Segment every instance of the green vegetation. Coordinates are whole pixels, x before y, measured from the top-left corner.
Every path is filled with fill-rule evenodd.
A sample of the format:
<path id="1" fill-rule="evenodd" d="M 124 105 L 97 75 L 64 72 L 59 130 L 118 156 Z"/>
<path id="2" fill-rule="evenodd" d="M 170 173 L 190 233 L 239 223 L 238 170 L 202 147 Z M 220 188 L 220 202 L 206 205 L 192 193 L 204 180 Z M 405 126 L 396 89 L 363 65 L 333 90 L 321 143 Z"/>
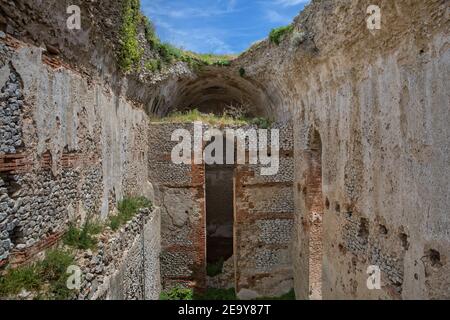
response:
<path id="1" fill-rule="evenodd" d="M 293 25 L 289 25 L 287 26 L 281 27 L 273 29 L 270 33 L 269 38 L 271 42 L 277 45 L 279 45 L 286 35 L 290 33 L 294 30 L 294 26 Z"/>
<path id="2" fill-rule="evenodd" d="M 69 229 L 64 236 L 63 239 L 64 244 L 82 250 L 91 249 L 95 248 L 97 241 L 93 236 L 102 232 L 103 226 L 97 223 L 92 223 L 89 217 L 82 228 L 78 228 L 72 224 L 69 227 Z"/>
<path id="3" fill-rule="evenodd" d="M 187 123 L 191 123 L 197 121 L 201 121 L 201 122 L 216 126 L 239 125 L 246 125 L 247 121 L 240 119 L 236 119 L 230 116 L 224 114 L 220 116 L 211 113 L 207 114 L 202 113 L 197 109 L 193 109 L 185 112 L 174 112 L 165 117 L 161 119 L 152 119 L 152 121 L 159 122 Z"/>
<path id="4" fill-rule="evenodd" d="M 245 69 L 241 67 L 239 70 L 239 73 L 241 77 L 244 77 L 246 73 Z"/>
<path id="5" fill-rule="evenodd" d="M 191 123 L 197 121 L 220 127 L 227 126 L 231 126 L 238 125 L 236 126 L 255 125 L 259 128 L 264 129 L 270 128 L 272 123 L 269 119 L 263 118 L 251 118 L 244 116 L 240 116 L 234 117 L 225 113 L 220 116 L 212 113 L 206 114 L 201 112 L 194 108 L 194 109 L 188 111 L 182 112 L 174 112 L 163 118 L 153 118 L 152 121 L 154 122 L 171 123 Z"/>
<path id="6" fill-rule="evenodd" d="M 16 269 L 11 270 L 4 276 L 0 277 L 0 296 L 3 297 L 10 295 L 18 294 L 22 289 L 29 291 L 34 291 L 39 289 L 42 284 L 42 280 L 40 279 L 36 266 L 32 265 L 33 266 L 27 266 Z"/>
<path id="7" fill-rule="evenodd" d="M 172 45 L 168 43 L 161 43 L 158 39 L 154 41 L 155 37 L 152 37 L 152 46 L 156 49 L 160 56 L 162 61 L 161 63 L 164 65 L 169 65 L 175 62 L 180 61 L 187 63 L 190 67 L 195 68 L 199 68 L 202 66 L 229 66 L 234 56 L 228 55 L 199 54 L 188 51 L 183 50 Z"/>
<path id="8" fill-rule="evenodd" d="M 235 293 L 235 289 L 234 288 L 226 289 L 220 289 L 208 288 L 203 294 L 197 293 L 194 294 L 194 296 L 193 300 L 238 300 Z"/>
<path id="9" fill-rule="evenodd" d="M 120 39 L 119 64 L 122 70 L 126 72 L 132 71 L 133 69 L 140 70 L 141 61 L 147 71 L 154 72 L 162 70 L 165 67 L 179 61 L 185 62 L 192 68 L 199 68 L 203 66 L 213 65 L 220 66 L 229 66 L 232 60 L 236 56 L 230 55 L 198 54 L 178 48 L 168 43 L 163 43 L 159 38 L 151 21 L 140 12 L 140 5 L 139 0 L 125 0 L 123 9 L 122 26 L 120 32 Z M 144 50 L 139 44 L 138 37 L 139 27 L 143 27 L 145 32 L 145 38 L 150 47 L 157 56 L 144 62 L 142 61 Z"/>
<path id="10" fill-rule="evenodd" d="M 70 275 L 66 273 L 68 267 L 74 264 L 74 257 L 70 254 L 66 252 L 59 250 L 52 250 L 47 253 L 46 257 L 39 265 L 39 269 L 41 270 L 41 274 L 45 281 L 50 283 L 50 287 L 46 295 L 49 299 L 62 300 L 68 299 L 72 295 L 72 291 L 67 288 L 67 279 Z"/>
<path id="11" fill-rule="evenodd" d="M 67 288 L 66 283 L 69 276 L 66 271 L 69 266 L 74 264 L 74 257 L 68 252 L 56 249 L 47 252 L 45 259 L 32 265 L 20 267 L 16 269 L 9 270 L 4 276 L 0 277 L 0 297 L 6 297 L 20 293 L 22 289 L 33 292 L 38 293 L 40 299 L 61 300 L 65 300 L 71 298 L 73 292 Z"/>
<path id="12" fill-rule="evenodd" d="M 142 16 L 140 12 L 140 0 L 124 0 L 123 14 L 122 19 L 122 24 L 120 32 L 120 43 L 121 45 L 119 53 L 119 64 L 123 71 L 127 72 L 131 70 L 133 66 L 137 65 L 140 61 L 143 53 L 143 51 L 140 47 L 138 40 L 138 28 L 142 20 Z"/>
<path id="13" fill-rule="evenodd" d="M 208 264 L 207 267 L 207 275 L 211 277 L 214 277 L 222 273 L 223 268 L 224 260 L 225 259 L 221 258 L 217 262 Z"/>
<path id="14" fill-rule="evenodd" d="M 186 288 L 179 286 L 177 286 L 167 291 L 162 292 L 160 295 L 160 300 L 193 300 L 193 295 L 194 297 L 193 291 L 192 289 Z"/>
<path id="15" fill-rule="evenodd" d="M 263 129 L 269 129 L 272 125 L 272 121 L 268 120 L 270 119 L 260 117 L 256 117 L 256 118 L 249 119 L 248 122 L 253 125 L 256 125 L 258 128 Z"/>
<path id="16" fill-rule="evenodd" d="M 150 201 L 144 197 L 136 197 L 132 198 L 126 198 L 119 202 L 118 207 L 118 211 L 119 211 L 118 215 L 110 217 L 110 226 L 114 231 L 120 228 L 120 226 L 128 222 L 135 216 L 139 209 L 146 208 L 151 208 L 152 205 Z"/>
<path id="17" fill-rule="evenodd" d="M 151 72 L 155 72 L 161 70 L 162 67 L 161 62 L 160 60 L 154 59 L 148 59 L 144 66 L 145 68 L 145 69 Z"/>

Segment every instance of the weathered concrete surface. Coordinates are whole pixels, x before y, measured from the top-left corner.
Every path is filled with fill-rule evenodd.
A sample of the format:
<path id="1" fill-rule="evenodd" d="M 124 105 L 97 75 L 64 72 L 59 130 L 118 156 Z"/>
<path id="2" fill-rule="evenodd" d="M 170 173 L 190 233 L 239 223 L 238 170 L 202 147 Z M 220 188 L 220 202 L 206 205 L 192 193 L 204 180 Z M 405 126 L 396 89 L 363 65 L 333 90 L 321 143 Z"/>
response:
<path id="1" fill-rule="evenodd" d="M 5 54 L 1 55 L 1 79 L 17 79 L 17 83 L 13 83 L 4 88 L 16 87 L 16 97 L 10 97 L 7 101 L 20 106 L 19 110 L 14 110 L 2 102 L 1 109 L 19 120 L 14 127 L 2 120 L 0 129 L 5 132 L 13 130 L 20 133 L 20 143 L 15 147 L 0 151 L 1 188 L 0 192 L 2 207 L 1 224 L 2 243 L 8 242 L 7 250 L 2 249 L 0 260 L 9 262 L 14 265 L 26 262 L 36 254 L 55 243 L 67 229 L 69 222 L 82 223 L 88 214 L 94 219 L 106 220 L 108 214 L 115 209 L 116 202 L 128 195 L 151 195 L 147 174 L 147 138 L 148 118 L 144 111 L 135 107 L 128 101 L 114 94 L 103 82 L 84 77 L 60 61 L 42 54 L 42 50 L 9 37 L 0 43 Z"/>
<path id="2" fill-rule="evenodd" d="M 382 30 L 372 33 L 365 27 L 365 13 L 370 1 L 313 1 L 296 22 L 296 31 L 304 31 L 308 37 L 297 47 L 288 39 L 278 47 L 265 42 L 242 57 L 236 62 L 245 65 L 247 76 L 263 82 L 263 86 L 278 100 L 277 113 L 280 119 L 292 115 L 294 123 L 296 185 L 297 244 L 294 253 L 297 298 L 308 298 L 310 287 L 305 276 L 309 271 L 309 235 L 300 222 L 302 217 L 306 219 L 305 196 L 301 193 L 310 174 L 305 156 L 309 148 L 309 133 L 314 129 L 318 131 L 322 140 L 323 202 L 327 199 L 330 204 L 323 217 L 323 298 L 404 298 L 448 298 L 450 294 L 449 276 L 450 204 L 448 196 L 450 136 L 449 124 L 449 82 L 450 67 L 448 1 L 379 1 L 383 17 Z M 368 290 L 366 286 L 368 265 L 379 265 L 382 272 L 382 290 Z M 272 74 L 266 82 L 261 79 Z"/>
<path id="3" fill-rule="evenodd" d="M 24 136 L 25 147 L 34 148 L 38 156 L 48 150 L 56 162 L 64 150 L 95 156 L 100 161 L 103 175 L 101 209 L 102 217 L 106 217 L 110 209 L 108 201 L 111 193 L 115 199 L 121 199 L 126 191 L 133 192 L 126 187 L 127 179 L 134 178 L 135 191 L 137 186 L 145 184 L 146 160 L 145 144 L 146 138 L 147 118 L 144 112 L 135 108 L 127 102 L 99 84 L 90 84 L 78 74 L 64 68 L 53 70 L 42 63 L 42 54 L 40 49 L 26 46 L 18 50 L 17 54 L 12 61 L 13 66 L 21 76 L 24 86 L 24 93 L 27 98 L 27 104 L 32 107 L 29 115 L 33 123 L 24 123 Z M 139 130 L 134 129 L 140 126 Z"/>

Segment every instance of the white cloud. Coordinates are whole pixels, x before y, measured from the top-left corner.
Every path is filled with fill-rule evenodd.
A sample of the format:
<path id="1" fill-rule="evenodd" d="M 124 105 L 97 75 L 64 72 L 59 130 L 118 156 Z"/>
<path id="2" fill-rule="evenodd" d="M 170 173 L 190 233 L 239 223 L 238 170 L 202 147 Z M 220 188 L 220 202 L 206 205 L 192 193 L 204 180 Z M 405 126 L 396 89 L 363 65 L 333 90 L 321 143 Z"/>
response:
<path id="1" fill-rule="evenodd" d="M 161 1 L 144 2 L 143 10 L 153 15 L 163 16 L 173 18 L 190 18 L 209 17 L 227 14 L 234 12 L 237 0 L 219 0 L 211 2 L 208 6 L 200 6 L 198 5 L 193 7 L 183 2 L 175 2 L 169 3 Z"/>
<path id="2" fill-rule="evenodd" d="M 305 4 L 310 2 L 310 0 L 276 0 L 276 3 L 281 5 L 284 6 L 293 6 L 301 4 Z"/>
<path id="3" fill-rule="evenodd" d="M 197 52 L 221 54 L 232 52 L 232 47 L 223 40 L 227 35 L 226 31 L 213 28 L 191 28 L 177 29 L 167 22 L 161 21 L 157 21 L 157 25 L 163 29 L 168 35 L 167 42 L 186 50 Z"/>
<path id="4" fill-rule="evenodd" d="M 272 10 L 267 10 L 266 13 L 266 17 L 271 23 L 282 24 L 287 24 L 291 22 L 292 20 L 290 17 L 284 16 L 276 11 Z"/>

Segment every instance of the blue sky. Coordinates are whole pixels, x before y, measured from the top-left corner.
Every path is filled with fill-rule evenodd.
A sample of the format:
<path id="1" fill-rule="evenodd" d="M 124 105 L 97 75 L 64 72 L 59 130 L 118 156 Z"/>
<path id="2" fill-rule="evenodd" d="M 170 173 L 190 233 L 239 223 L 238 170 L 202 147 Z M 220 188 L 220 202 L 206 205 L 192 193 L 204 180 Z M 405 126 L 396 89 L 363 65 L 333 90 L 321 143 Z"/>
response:
<path id="1" fill-rule="evenodd" d="M 232 53 L 239 53 L 245 50 L 253 43 L 266 37 L 272 28 L 289 24 L 310 0 L 141 0 L 142 11 L 148 16 L 155 25 L 158 34 L 164 42 L 169 42 L 184 49 L 202 53 L 213 53 L 217 54 Z"/>

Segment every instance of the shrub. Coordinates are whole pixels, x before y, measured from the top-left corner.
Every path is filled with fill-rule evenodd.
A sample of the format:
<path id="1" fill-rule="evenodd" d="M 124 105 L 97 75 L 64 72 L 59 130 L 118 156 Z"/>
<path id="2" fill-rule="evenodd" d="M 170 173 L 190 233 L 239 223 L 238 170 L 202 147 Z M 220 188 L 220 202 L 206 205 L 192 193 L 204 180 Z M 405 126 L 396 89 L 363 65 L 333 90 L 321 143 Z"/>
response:
<path id="1" fill-rule="evenodd" d="M 66 271 L 69 266 L 74 264 L 74 258 L 70 253 L 57 249 L 48 251 L 44 260 L 31 265 L 20 267 L 16 269 L 9 270 L 4 276 L 0 277 L 0 296 L 4 297 L 18 294 L 23 289 L 30 291 L 39 293 L 39 297 L 43 299 L 62 300 L 68 299 L 72 297 L 73 291 L 67 288 L 66 283 L 69 276 Z"/>
<path id="2" fill-rule="evenodd" d="M 149 59 L 144 65 L 146 70 L 153 72 L 157 71 L 161 69 L 161 64 L 160 60 L 153 59 Z"/>
<path id="3" fill-rule="evenodd" d="M 99 233 L 102 231 L 102 226 L 98 224 L 90 223 L 88 219 L 81 230 L 72 224 L 69 227 L 69 229 L 64 236 L 63 239 L 64 244 L 79 249 L 83 250 L 90 249 L 94 248 L 97 242 L 97 240 L 92 236 Z"/>
<path id="4" fill-rule="evenodd" d="M 180 286 L 176 286 L 168 291 L 165 291 L 160 294 L 160 300 L 193 300 L 193 290 L 188 288 L 185 288 Z"/>
<path id="5" fill-rule="evenodd" d="M 224 260 L 223 258 L 220 258 L 219 261 L 207 265 L 207 275 L 211 277 L 214 277 L 222 273 L 223 268 Z"/>
<path id="6" fill-rule="evenodd" d="M 244 77 L 246 73 L 245 69 L 241 67 L 239 70 L 239 73 L 241 77 Z"/>
<path id="7" fill-rule="evenodd" d="M 165 117 L 161 119 L 152 119 L 153 121 L 160 122 L 183 123 L 191 123 L 196 121 L 200 121 L 212 125 L 220 126 L 233 125 L 245 125 L 247 124 L 246 120 L 242 119 L 237 119 L 227 114 L 224 114 L 220 116 L 211 113 L 209 114 L 202 113 L 195 108 L 185 112 L 174 112 Z"/>
<path id="8" fill-rule="evenodd" d="M 270 33 L 269 38 L 271 42 L 277 45 L 279 45 L 286 35 L 292 32 L 294 28 L 293 25 L 290 25 L 286 26 L 273 29 Z"/>
<path id="9" fill-rule="evenodd" d="M 154 26 L 152 23 L 147 17 L 143 16 L 144 27 L 145 35 L 147 41 L 153 49 L 157 49 L 160 42 L 158 37 L 156 34 Z"/>
<path id="10" fill-rule="evenodd" d="M 15 269 L 9 270 L 7 274 L 0 277 L 0 296 L 4 297 L 17 294 L 23 289 L 30 291 L 38 290 L 42 284 L 42 279 L 40 278 L 35 265 L 30 266 L 26 266 Z"/>
<path id="11" fill-rule="evenodd" d="M 173 123 L 192 123 L 196 121 L 200 121 L 215 126 L 239 125 L 243 126 L 251 124 L 255 125 L 259 128 L 264 129 L 269 129 L 273 123 L 270 120 L 262 117 L 252 118 L 245 115 L 245 109 L 238 106 L 229 105 L 227 111 L 226 109 L 222 115 L 208 114 L 202 113 L 196 108 L 183 112 L 179 111 L 170 113 L 168 116 L 158 119 L 153 118 L 152 121 L 156 122 Z"/>
<path id="12" fill-rule="evenodd" d="M 183 55 L 181 49 L 177 48 L 174 46 L 170 44 L 166 43 L 163 43 L 159 45 L 158 51 L 161 57 L 161 59 L 167 63 L 171 63 L 175 60 L 177 60 L 181 59 Z"/>
<path id="13" fill-rule="evenodd" d="M 141 60 L 142 50 L 140 47 L 138 39 L 138 27 L 142 20 L 140 10 L 140 0 L 125 0 L 124 3 L 122 22 L 120 33 L 121 46 L 119 54 L 119 64 L 123 71 L 127 72 L 131 70 L 132 66 L 137 64 Z"/>
<path id="14" fill-rule="evenodd" d="M 255 125 L 259 128 L 264 129 L 268 129 L 271 127 L 272 123 L 269 119 L 260 117 L 258 117 L 249 120 L 250 123 Z"/>
<path id="15" fill-rule="evenodd" d="M 71 254 L 64 251 L 58 250 L 53 250 L 48 252 L 47 253 L 46 257 L 39 265 L 39 270 L 42 279 L 43 279 L 50 284 L 48 291 L 46 295 L 49 299 L 58 300 L 65 300 L 71 297 L 73 293 L 73 291 L 67 288 L 67 284 L 66 283 L 69 276 L 66 272 L 68 267 L 74 264 L 74 258 Z"/>
<path id="16" fill-rule="evenodd" d="M 126 198 L 119 202 L 118 207 L 118 211 L 119 211 L 118 215 L 110 217 L 110 226 L 113 230 L 117 230 L 120 226 L 126 223 L 133 218 L 139 209 L 146 208 L 151 208 L 152 205 L 150 201 L 144 197 L 137 197 L 133 198 Z"/>
<path id="17" fill-rule="evenodd" d="M 221 60 L 221 59 L 213 63 L 213 65 L 225 67 L 223 66 L 229 66 L 231 65 L 231 61 L 229 60 Z"/>

